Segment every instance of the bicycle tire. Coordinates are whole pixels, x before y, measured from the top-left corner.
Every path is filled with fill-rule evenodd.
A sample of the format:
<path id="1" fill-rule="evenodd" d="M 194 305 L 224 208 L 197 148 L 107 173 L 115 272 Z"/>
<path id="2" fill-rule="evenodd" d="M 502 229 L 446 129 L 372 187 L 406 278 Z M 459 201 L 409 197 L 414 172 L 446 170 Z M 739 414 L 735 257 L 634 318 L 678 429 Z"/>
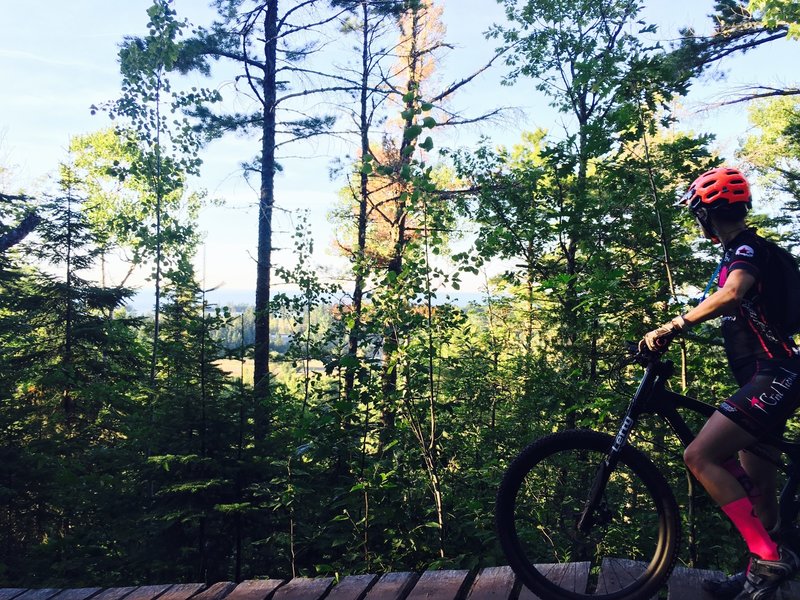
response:
<path id="1" fill-rule="evenodd" d="M 587 499 L 599 466 L 614 443 L 614 437 L 590 430 L 570 430 L 541 438 L 524 449 L 508 468 L 499 487 L 496 504 L 496 524 L 499 541 L 512 569 L 524 585 L 544 600 L 639 600 L 652 598 L 664 584 L 675 564 L 681 535 L 679 508 L 668 482 L 646 455 L 629 445 L 622 448 L 618 465 L 610 475 L 597 516 L 600 521 L 586 536 L 578 532 L 576 523 Z"/>

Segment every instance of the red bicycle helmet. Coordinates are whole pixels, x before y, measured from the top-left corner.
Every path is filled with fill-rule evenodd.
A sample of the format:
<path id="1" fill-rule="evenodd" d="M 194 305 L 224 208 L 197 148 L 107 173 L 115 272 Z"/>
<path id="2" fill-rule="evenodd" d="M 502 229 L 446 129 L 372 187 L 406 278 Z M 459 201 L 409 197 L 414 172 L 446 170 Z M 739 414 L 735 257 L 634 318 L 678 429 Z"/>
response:
<path id="1" fill-rule="evenodd" d="M 750 208 L 752 198 L 749 185 L 744 176 L 739 170 L 727 167 L 719 167 L 708 171 L 699 176 L 691 185 L 681 200 L 681 204 L 687 205 L 695 213 L 699 208 L 704 207 L 712 210 L 718 208 L 744 204 L 745 208 Z"/>

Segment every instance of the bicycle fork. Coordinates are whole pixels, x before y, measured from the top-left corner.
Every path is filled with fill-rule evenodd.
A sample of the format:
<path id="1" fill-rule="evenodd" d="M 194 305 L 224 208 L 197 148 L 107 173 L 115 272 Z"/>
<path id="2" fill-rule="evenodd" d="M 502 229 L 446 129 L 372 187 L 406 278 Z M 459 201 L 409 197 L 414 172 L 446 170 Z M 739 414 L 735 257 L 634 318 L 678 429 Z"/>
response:
<path id="1" fill-rule="evenodd" d="M 595 515 L 602 504 L 604 492 L 609 479 L 617 464 L 620 453 L 628 438 L 635 421 L 629 412 L 625 417 L 616 436 L 608 454 L 598 467 L 591 489 L 583 510 L 580 515 L 577 524 L 578 531 L 586 535 L 595 523 Z"/>
<path id="2" fill-rule="evenodd" d="M 577 523 L 577 529 L 585 535 L 595 523 L 595 515 L 602 506 L 604 493 L 611 474 L 617 466 L 620 453 L 627 442 L 631 431 L 639 417 L 643 407 L 651 397 L 656 386 L 662 381 L 663 372 L 655 369 L 651 363 L 647 369 L 630 403 L 607 456 L 598 467 L 589 495 Z"/>

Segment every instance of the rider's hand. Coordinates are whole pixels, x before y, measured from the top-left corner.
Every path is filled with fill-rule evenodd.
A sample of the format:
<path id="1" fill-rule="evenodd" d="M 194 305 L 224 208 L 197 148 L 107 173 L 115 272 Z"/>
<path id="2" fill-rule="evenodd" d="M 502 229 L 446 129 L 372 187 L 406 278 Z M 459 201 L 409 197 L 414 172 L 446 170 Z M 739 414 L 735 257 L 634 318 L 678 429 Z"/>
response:
<path id="1" fill-rule="evenodd" d="M 639 343 L 639 349 L 642 350 L 646 347 L 650 350 L 656 352 L 665 351 L 673 339 L 688 328 L 686 320 L 681 315 L 667 323 L 647 333 Z"/>

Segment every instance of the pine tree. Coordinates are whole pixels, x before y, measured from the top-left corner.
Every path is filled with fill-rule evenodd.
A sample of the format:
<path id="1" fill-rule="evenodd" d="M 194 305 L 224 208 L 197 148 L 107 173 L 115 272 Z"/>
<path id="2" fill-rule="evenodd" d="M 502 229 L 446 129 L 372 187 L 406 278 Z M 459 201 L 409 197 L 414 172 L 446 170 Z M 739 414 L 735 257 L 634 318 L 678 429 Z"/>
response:
<path id="1" fill-rule="evenodd" d="M 62 165 L 58 194 L 42 202 L 38 209 L 42 219 L 37 238 L 26 245 L 25 250 L 41 267 L 28 267 L 25 277 L 17 282 L 15 295 L 7 313 L 20 323 L 8 349 L 19 368 L 17 387 L 12 397 L 18 415 L 25 415 L 23 429 L 16 433 L 11 447 L 20 447 L 17 465 L 29 467 L 26 474 L 13 483 L 19 497 L 26 497 L 25 503 L 16 505 L 15 521 L 30 529 L 18 532 L 28 545 L 18 558 L 29 561 L 16 576 L 31 582 L 57 581 L 68 582 L 96 580 L 97 572 L 80 565 L 94 554 L 93 566 L 102 572 L 128 542 L 123 518 L 117 531 L 103 527 L 113 509 L 110 497 L 124 506 L 129 490 L 126 479 L 117 475 L 118 461 L 127 451 L 122 443 L 119 454 L 113 457 L 107 450 L 118 445 L 125 431 L 125 417 L 135 399 L 141 365 L 135 334 L 136 322 L 121 316 L 113 320 L 107 319 L 131 294 L 125 288 L 102 288 L 87 279 L 97 254 L 97 245 L 84 212 L 81 184 L 70 165 Z M 123 462 L 136 463 L 130 454 Z"/>

